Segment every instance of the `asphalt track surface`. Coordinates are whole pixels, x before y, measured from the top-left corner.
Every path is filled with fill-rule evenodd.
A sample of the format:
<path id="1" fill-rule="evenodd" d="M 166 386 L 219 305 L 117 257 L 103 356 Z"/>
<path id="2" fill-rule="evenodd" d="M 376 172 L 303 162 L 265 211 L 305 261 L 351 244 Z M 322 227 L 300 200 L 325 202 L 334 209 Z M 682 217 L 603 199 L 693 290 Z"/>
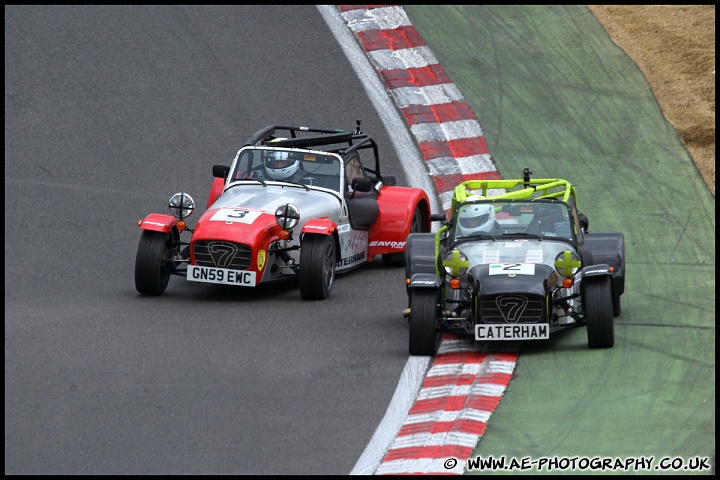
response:
<path id="1" fill-rule="evenodd" d="M 383 171 L 406 181 L 396 152 L 352 67 L 315 6 L 298 6 L 160 7 L 119 6 L 99 7 L 6 7 L 5 280 L 5 473 L 23 474 L 348 474 L 359 458 L 387 409 L 407 360 L 407 325 L 399 314 L 406 305 L 402 268 L 385 269 L 380 261 L 336 279 L 331 298 L 322 302 L 302 302 L 296 283 L 248 290 L 215 288 L 174 278 L 161 298 L 141 298 L 134 288 L 134 262 L 140 233 L 136 222 L 150 212 L 165 212 L 169 197 L 180 190 L 190 193 L 203 209 L 212 182 L 212 164 L 228 164 L 249 135 L 270 123 L 353 129 L 357 118 L 382 147 Z"/>
<path id="2" fill-rule="evenodd" d="M 163 211 L 166 198 L 182 188 L 202 204 L 209 188 L 211 164 L 227 162 L 243 140 L 260 126 L 276 122 L 351 128 L 356 116 L 386 149 L 385 166 L 405 181 L 398 155 L 344 55 L 314 7 L 6 7 L 5 158 L 6 215 L 5 370 L 5 472 L 23 474 L 349 473 L 379 424 L 407 361 L 407 328 L 397 314 L 406 305 L 400 272 L 376 264 L 338 279 L 328 302 L 301 302 L 295 285 L 242 293 L 174 283 L 161 299 L 143 299 L 134 292 L 132 272 L 138 233 L 135 222 L 148 211 Z M 576 185 L 593 231 L 625 231 L 629 271 L 622 315 L 616 322 L 616 347 L 607 351 L 588 351 L 584 332 L 575 331 L 546 343 L 524 345 L 512 380 L 475 453 L 484 456 L 714 457 L 715 450 L 714 199 L 707 191 L 636 67 L 607 37 L 586 9 L 574 7 L 407 7 L 408 14 L 477 114 L 501 174 L 512 177 L 528 165 L 537 176 L 556 176 L 558 169 Z"/>

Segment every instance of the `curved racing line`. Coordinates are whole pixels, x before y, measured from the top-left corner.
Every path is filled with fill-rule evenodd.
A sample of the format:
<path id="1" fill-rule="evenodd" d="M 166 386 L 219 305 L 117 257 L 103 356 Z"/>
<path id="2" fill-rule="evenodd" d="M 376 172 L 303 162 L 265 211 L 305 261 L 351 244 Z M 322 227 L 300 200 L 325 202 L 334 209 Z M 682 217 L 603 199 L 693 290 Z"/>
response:
<path id="1" fill-rule="evenodd" d="M 371 62 L 407 123 L 422 154 L 428 175 L 432 180 L 443 209 L 449 211 L 454 187 L 465 180 L 500 178 L 477 119 L 471 108 L 412 24 L 401 6 L 375 6 L 339 5 L 338 10 Z M 464 474 L 464 465 L 475 449 L 512 376 L 518 356 L 519 343 L 506 344 L 506 351 L 479 352 L 473 342 L 446 334 L 416 398 L 395 438 L 385 452 L 381 462 L 373 472 L 359 461 L 352 473 L 401 474 Z"/>

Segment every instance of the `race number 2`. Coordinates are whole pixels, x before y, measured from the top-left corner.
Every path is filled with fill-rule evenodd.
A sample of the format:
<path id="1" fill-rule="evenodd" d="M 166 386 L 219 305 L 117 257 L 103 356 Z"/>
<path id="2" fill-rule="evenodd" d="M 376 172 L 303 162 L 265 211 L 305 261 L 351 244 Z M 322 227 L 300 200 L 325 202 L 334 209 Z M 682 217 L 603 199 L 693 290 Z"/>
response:
<path id="1" fill-rule="evenodd" d="M 489 265 L 489 275 L 534 275 L 535 267 L 535 263 L 495 263 Z"/>

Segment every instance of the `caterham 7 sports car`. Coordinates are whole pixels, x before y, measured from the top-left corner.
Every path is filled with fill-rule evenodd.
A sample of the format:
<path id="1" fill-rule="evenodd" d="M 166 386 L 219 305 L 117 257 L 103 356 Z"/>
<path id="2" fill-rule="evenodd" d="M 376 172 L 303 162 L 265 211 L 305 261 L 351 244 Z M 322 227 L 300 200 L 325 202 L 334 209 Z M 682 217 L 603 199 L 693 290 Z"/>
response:
<path id="1" fill-rule="evenodd" d="M 434 233 L 411 233 L 407 239 L 406 282 L 409 304 L 405 314 L 409 319 L 409 351 L 411 355 L 436 355 L 441 333 L 452 333 L 486 342 L 548 339 L 552 333 L 576 327 L 586 327 L 589 348 L 609 348 L 614 346 L 614 318 L 621 313 L 621 296 L 624 292 L 625 274 L 624 234 L 619 232 L 590 234 L 588 218 L 578 211 L 575 188 L 564 179 L 531 179 L 530 169 L 525 169 L 521 180 L 469 180 L 455 187 L 449 213 L 451 220 L 442 219 L 442 226 Z"/>
<path id="2" fill-rule="evenodd" d="M 430 202 L 424 190 L 396 185 L 395 177 L 381 174 L 377 143 L 371 136 L 362 132 L 359 121 L 352 131 L 285 126 L 267 126 L 251 136 L 235 156 L 230 166 L 213 165 L 214 179 L 207 202 L 207 208 L 192 229 L 185 220 L 195 210 L 195 202 L 188 193 L 172 195 L 168 205 L 171 214 L 152 213 L 138 222 L 141 232 L 135 266 L 136 291 L 146 295 L 160 295 L 165 291 L 171 275 L 184 277 L 188 281 L 251 287 L 264 283 L 298 279 L 302 299 L 326 299 L 330 294 L 335 275 L 365 264 L 380 254 L 384 264 L 402 266 L 405 260 L 405 245 L 409 233 L 430 232 Z M 187 241 L 180 238 L 186 234 L 191 235 Z"/>

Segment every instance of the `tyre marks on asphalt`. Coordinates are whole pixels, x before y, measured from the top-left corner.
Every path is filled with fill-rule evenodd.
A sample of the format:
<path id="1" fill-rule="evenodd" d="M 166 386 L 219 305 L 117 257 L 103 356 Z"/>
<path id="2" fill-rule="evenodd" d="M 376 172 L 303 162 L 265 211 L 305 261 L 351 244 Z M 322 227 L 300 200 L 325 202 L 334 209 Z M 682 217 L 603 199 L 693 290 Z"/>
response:
<path id="1" fill-rule="evenodd" d="M 341 5 L 337 8 L 373 65 L 397 107 L 401 111 L 422 154 L 428 175 L 432 179 L 443 209 L 449 212 L 454 186 L 466 180 L 500 178 L 482 130 L 472 109 L 412 24 L 401 6 Z M 491 351 L 483 350 L 487 345 L 445 334 L 437 355 L 403 424 L 375 473 L 380 474 L 463 474 L 465 465 L 485 431 L 488 420 L 499 403 L 512 376 L 517 360 L 519 343 L 506 344 Z"/>

